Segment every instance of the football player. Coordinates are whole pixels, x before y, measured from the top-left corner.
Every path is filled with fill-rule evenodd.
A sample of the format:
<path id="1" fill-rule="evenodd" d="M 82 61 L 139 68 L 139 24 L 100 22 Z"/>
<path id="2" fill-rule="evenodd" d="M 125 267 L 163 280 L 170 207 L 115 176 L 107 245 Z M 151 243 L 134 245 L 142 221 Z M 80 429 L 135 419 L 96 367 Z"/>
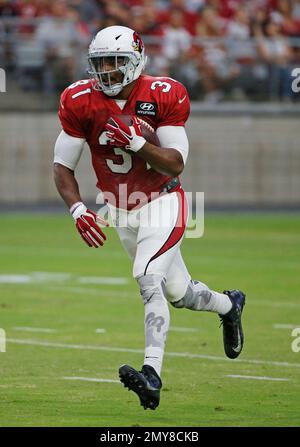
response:
<path id="1" fill-rule="evenodd" d="M 134 30 L 121 26 L 111 26 L 100 31 L 90 45 L 88 55 L 90 79 L 81 80 L 70 85 L 61 95 L 59 113 L 62 129 L 55 144 L 54 175 L 57 188 L 73 216 L 78 231 L 86 244 L 91 247 L 101 247 L 107 238 L 100 226 L 108 226 L 107 222 L 86 207 L 81 198 L 74 172 L 86 141 L 90 148 L 93 167 L 98 181 L 97 185 L 102 191 L 123 246 L 132 260 L 134 277 L 138 284 L 144 305 L 145 315 L 145 353 L 143 365 L 140 371 L 128 365 L 120 366 L 119 371 L 120 381 L 138 395 L 142 406 L 154 410 L 159 404 L 162 383 L 160 378 L 165 345 L 170 320 L 168 302 L 176 308 L 184 308 L 196 311 L 206 311 L 218 313 L 223 325 L 223 342 L 226 355 L 233 360 L 242 352 L 243 336 L 241 316 L 245 301 L 245 294 L 237 289 L 220 293 L 212 290 L 202 282 L 192 280 L 181 255 L 180 247 L 184 234 L 187 217 L 187 205 L 179 177 L 187 160 L 189 145 L 184 125 L 189 115 L 189 98 L 185 87 L 174 79 L 163 77 L 153 77 L 142 74 L 146 61 L 144 45 L 140 36 Z M 156 132 L 160 143 L 152 144 L 143 137 L 142 124 Z M 121 117 L 127 115 L 129 122 Z"/>

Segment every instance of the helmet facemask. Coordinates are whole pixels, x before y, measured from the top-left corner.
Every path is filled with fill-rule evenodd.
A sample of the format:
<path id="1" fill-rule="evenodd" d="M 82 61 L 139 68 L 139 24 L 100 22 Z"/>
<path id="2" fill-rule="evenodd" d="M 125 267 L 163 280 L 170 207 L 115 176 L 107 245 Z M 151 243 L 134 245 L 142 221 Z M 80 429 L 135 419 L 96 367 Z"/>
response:
<path id="1" fill-rule="evenodd" d="M 99 90 L 109 96 L 115 96 L 120 93 L 123 88 L 134 80 L 136 69 L 140 62 L 134 54 L 123 52 L 101 53 L 96 52 L 89 54 L 88 59 L 90 69 L 87 71 L 91 78 L 95 79 L 96 81 L 93 86 L 95 90 Z"/>

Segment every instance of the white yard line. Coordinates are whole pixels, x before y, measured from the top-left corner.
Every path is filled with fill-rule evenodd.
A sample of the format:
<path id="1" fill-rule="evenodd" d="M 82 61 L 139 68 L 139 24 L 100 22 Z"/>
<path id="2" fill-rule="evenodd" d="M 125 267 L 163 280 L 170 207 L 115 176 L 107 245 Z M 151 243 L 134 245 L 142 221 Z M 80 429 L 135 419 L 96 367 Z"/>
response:
<path id="1" fill-rule="evenodd" d="M 72 275 L 69 273 L 62 273 L 40 272 L 33 272 L 31 273 L 22 275 L 16 274 L 12 274 L 0 275 L 0 283 L 11 284 L 35 284 L 51 282 L 62 282 L 71 279 Z"/>
<path id="2" fill-rule="evenodd" d="M 85 350 L 90 350 L 114 352 L 139 353 L 137 354 L 144 353 L 144 350 L 140 349 L 122 348 L 116 348 L 107 346 L 95 345 L 70 344 L 66 343 L 54 342 L 43 341 L 28 339 L 19 339 L 7 338 L 6 341 L 10 343 L 30 345 L 58 348 L 72 349 Z"/>
<path id="3" fill-rule="evenodd" d="M 292 329 L 297 328 L 299 327 L 300 329 L 300 323 L 299 325 L 287 324 L 273 324 L 273 328 L 276 329 Z"/>
<path id="4" fill-rule="evenodd" d="M 85 284 L 112 285 L 126 285 L 129 283 L 129 279 L 125 277 L 112 277 L 90 276 L 77 276 L 76 274 L 68 273 L 44 272 L 32 272 L 25 274 L 6 274 L 0 275 L 0 283 L 7 284 L 29 284 L 52 283 L 60 283 L 72 280 L 74 282 L 72 283 Z"/>
<path id="5" fill-rule="evenodd" d="M 128 278 L 122 277 L 79 277 L 77 281 L 81 284 L 93 284 L 114 285 L 125 285 L 129 283 L 129 282 Z"/>
<path id="6" fill-rule="evenodd" d="M 132 297 L 134 293 L 121 290 L 120 292 L 114 291 L 101 291 L 97 289 L 93 289 L 73 286 L 63 286 L 61 282 L 70 281 L 72 278 L 73 284 L 87 284 L 121 286 L 130 284 L 129 278 L 123 277 L 112 277 L 90 276 L 80 276 L 67 272 L 32 272 L 27 274 L 4 274 L 0 275 L 0 284 L 38 284 L 45 283 L 60 284 L 60 288 L 74 293 L 92 295 L 106 294 L 108 296 Z M 248 299 L 248 305 L 259 306 L 263 306 L 275 308 L 292 308 L 300 309 L 300 303 L 282 301 L 284 302 L 279 302 L 260 300 L 252 300 Z M 181 332 L 185 332 L 183 329 Z"/>
<path id="7" fill-rule="evenodd" d="M 9 343 L 40 346 L 47 347 L 71 349 L 86 350 L 91 350 L 113 352 L 120 352 L 131 353 L 144 354 L 144 350 L 140 349 L 136 349 L 115 347 L 96 345 L 69 344 L 65 343 L 43 341 L 27 339 L 21 339 L 7 338 L 7 343 Z M 196 354 L 185 352 L 166 352 L 165 355 L 171 357 L 189 358 L 202 359 L 225 362 L 232 362 L 232 360 L 219 356 Z M 286 367 L 292 367 L 300 368 L 300 363 L 292 363 L 286 362 L 274 361 L 251 359 L 244 359 L 235 359 L 233 363 L 241 363 L 256 364 L 277 366 Z"/>
<path id="8" fill-rule="evenodd" d="M 77 294 L 82 294 L 88 296 L 88 295 L 95 296 L 117 297 L 122 298 L 126 298 L 131 297 L 135 294 L 131 292 L 129 292 L 112 290 L 108 290 L 98 289 L 86 287 L 86 288 L 82 287 L 62 286 L 47 286 L 48 289 L 53 290 L 61 290 L 74 293 Z"/>
<path id="9" fill-rule="evenodd" d="M 263 376 L 257 376 L 239 375 L 225 375 L 224 377 L 232 378 L 245 379 L 261 380 L 272 381 L 276 381 L 280 382 L 284 381 L 288 381 L 291 379 L 283 378 L 278 378 Z"/>
<path id="10" fill-rule="evenodd" d="M 106 329 L 102 328 L 98 328 L 94 331 L 97 333 L 105 333 L 106 331 Z"/>
<path id="11" fill-rule="evenodd" d="M 178 327 L 171 326 L 169 329 L 170 331 L 177 332 L 190 332 L 194 333 L 199 331 L 199 329 L 197 328 Z"/>
<path id="12" fill-rule="evenodd" d="M 74 276 L 70 273 L 65 273 L 67 272 L 62 273 L 54 272 L 32 272 L 28 275 L 32 278 L 33 282 L 51 282 L 55 281 L 59 282 L 69 280 Z"/>
<path id="13" fill-rule="evenodd" d="M 58 331 L 54 329 L 45 328 L 41 328 L 25 327 L 13 327 L 12 329 L 16 331 L 32 332 L 49 333 L 54 333 Z"/>
<path id="14" fill-rule="evenodd" d="M 0 283 L 5 284 L 22 284 L 31 283 L 32 281 L 31 277 L 28 275 L 20 275 L 12 274 L 8 274 L 6 275 L 0 275 Z"/>
<path id="15" fill-rule="evenodd" d="M 300 304 L 299 303 L 287 302 L 283 300 L 282 302 L 265 301 L 261 300 L 253 300 L 249 299 L 247 302 L 247 305 L 256 305 L 270 307 L 275 308 L 273 307 L 282 308 L 300 308 Z"/>
<path id="16" fill-rule="evenodd" d="M 112 383 L 116 383 L 120 384 L 120 381 L 118 380 L 107 379 L 97 378 L 79 377 L 63 377 L 64 380 L 74 380 L 92 382 L 99 382 Z"/>

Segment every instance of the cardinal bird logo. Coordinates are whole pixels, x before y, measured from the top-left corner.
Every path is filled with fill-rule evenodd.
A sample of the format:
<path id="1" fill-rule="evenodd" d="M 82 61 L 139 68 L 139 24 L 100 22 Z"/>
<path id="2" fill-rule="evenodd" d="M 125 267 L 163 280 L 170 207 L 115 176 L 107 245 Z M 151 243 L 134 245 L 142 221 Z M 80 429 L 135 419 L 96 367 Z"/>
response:
<path id="1" fill-rule="evenodd" d="M 133 40 L 132 45 L 135 51 L 139 51 L 137 52 L 142 53 L 144 46 L 143 42 L 138 33 L 136 32 L 134 32 L 133 36 Z"/>

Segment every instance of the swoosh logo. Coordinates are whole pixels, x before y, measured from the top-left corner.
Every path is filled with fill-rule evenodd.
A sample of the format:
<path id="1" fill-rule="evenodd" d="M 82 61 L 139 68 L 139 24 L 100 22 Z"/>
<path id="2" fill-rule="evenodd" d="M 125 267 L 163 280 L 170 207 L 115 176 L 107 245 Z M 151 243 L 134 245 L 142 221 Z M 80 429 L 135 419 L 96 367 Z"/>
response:
<path id="1" fill-rule="evenodd" d="M 144 302 L 147 303 L 151 300 L 155 293 L 154 291 L 149 298 Z"/>
<path id="2" fill-rule="evenodd" d="M 178 100 L 179 104 L 181 104 L 186 98 L 186 94 L 183 98 Z"/>
<path id="3" fill-rule="evenodd" d="M 240 352 L 242 346 L 241 345 L 241 339 L 239 331 L 238 333 L 238 343 L 237 347 L 233 348 L 235 347 L 231 348 L 237 353 Z"/>

